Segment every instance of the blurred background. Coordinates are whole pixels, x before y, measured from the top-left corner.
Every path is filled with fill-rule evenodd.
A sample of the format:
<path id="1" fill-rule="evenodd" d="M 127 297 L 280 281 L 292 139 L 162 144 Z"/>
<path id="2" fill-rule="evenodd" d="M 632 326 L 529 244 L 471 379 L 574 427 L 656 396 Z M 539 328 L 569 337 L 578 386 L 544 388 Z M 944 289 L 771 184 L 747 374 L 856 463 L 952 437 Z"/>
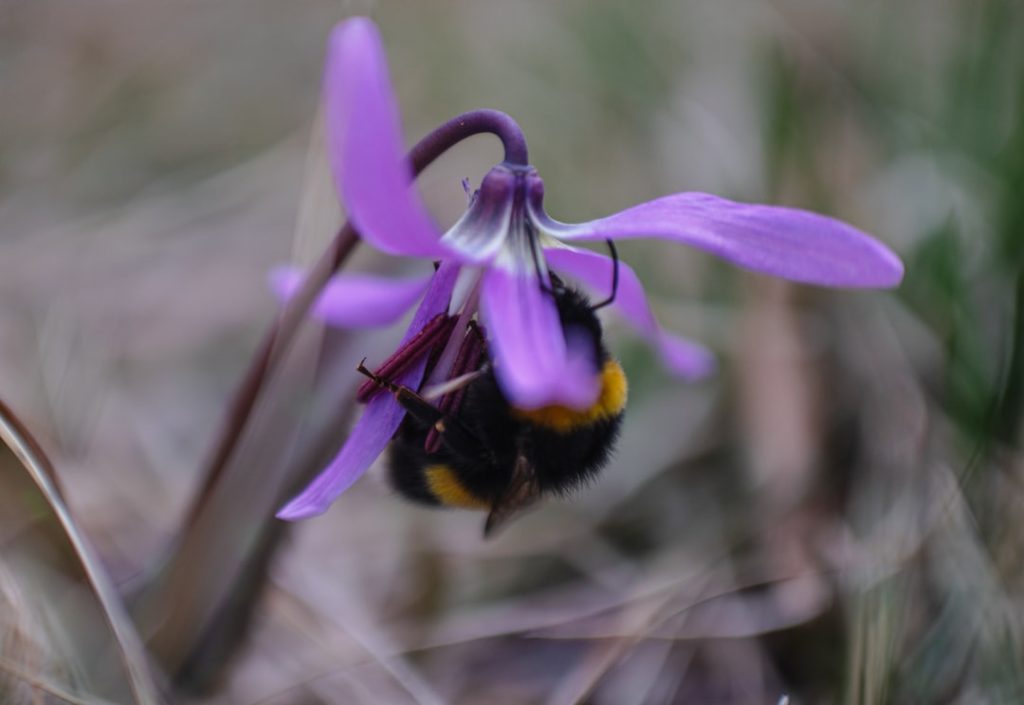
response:
<path id="1" fill-rule="evenodd" d="M 1021 450 L 1024 357 L 1024 6 L 1012 0 L 719 1 L 439 2 L 0 0 L 0 395 L 50 454 L 59 487 L 38 488 L 39 455 L 0 455 L 0 701 L 92 703 L 779 703 L 1024 703 L 1024 459 Z M 275 263 L 315 261 L 342 221 L 323 157 L 318 91 L 325 39 L 333 23 L 353 13 L 374 16 L 385 38 L 410 144 L 447 117 L 481 106 L 506 110 L 523 125 L 554 218 L 584 221 L 672 191 L 702 190 L 737 199 L 799 206 L 835 215 L 877 235 L 904 258 L 908 276 L 896 292 L 842 292 L 790 285 L 740 272 L 700 253 L 654 241 L 622 244 L 621 255 L 643 276 L 665 327 L 706 342 L 721 358 L 719 373 L 696 386 L 669 379 L 646 348 L 609 317 L 609 342 L 631 378 L 630 402 L 620 449 L 601 479 L 570 502 L 552 502 L 484 543 L 479 514 L 413 508 L 392 495 L 377 466 L 321 518 L 288 527 L 270 518 L 281 501 L 315 473 L 345 438 L 356 361 L 382 359 L 401 331 L 348 334 L 307 324 L 263 389 L 232 458 L 215 472 L 209 456 L 229 402 L 277 308 L 264 282 Z M 425 172 L 421 187 L 441 224 L 452 222 L 466 205 L 460 179 L 476 183 L 501 154 L 496 139 L 478 136 Z M 393 261 L 362 249 L 350 266 L 384 272 L 421 271 L 422 263 Z"/>

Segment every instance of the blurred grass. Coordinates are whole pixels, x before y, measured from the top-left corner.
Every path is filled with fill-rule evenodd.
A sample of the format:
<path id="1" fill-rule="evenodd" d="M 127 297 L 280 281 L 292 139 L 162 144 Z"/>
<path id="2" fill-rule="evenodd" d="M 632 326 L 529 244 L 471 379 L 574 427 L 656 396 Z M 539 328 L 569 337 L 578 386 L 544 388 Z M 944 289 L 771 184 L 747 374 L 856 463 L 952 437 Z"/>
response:
<path id="1" fill-rule="evenodd" d="M 210 684 L 205 703 L 406 702 L 776 703 L 784 693 L 795 703 L 1013 703 L 1024 699 L 1021 671 L 1024 343 L 1024 7 L 1011 0 L 823 3 L 569 2 L 228 2 L 224 4 L 38 0 L 0 6 L 0 390 L 50 444 L 72 509 L 127 592 L 153 570 L 175 537 L 221 409 L 274 306 L 263 283 L 267 268 L 329 234 L 337 214 L 325 200 L 322 157 L 308 158 L 324 39 L 332 23 L 350 12 L 371 12 L 382 27 L 411 142 L 441 120 L 473 107 L 503 108 L 523 124 L 555 218 L 585 220 L 672 191 L 697 190 L 822 210 L 873 231 L 905 257 L 907 282 L 893 294 L 830 292 L 786 285 L 736 272 L 704 255 L 654 243 L 629 243 L 622 254 L 642 274 L 665 326 L 708 341 L 723 357 L 719 376 L 692 387 L 667 381 L 648 352 L 611 321 L 611 340 L 633 382 L 626 431 L 613 467 L 576 501 L 544 507 L 491 544 L 478 540 L 479 516 L 408 508 L 371 473 L 324 518 L 298 526 L 276 555 L 266 585 L 258 571 L 233 589 L 263 594 L 240 649 Z M 279 463 L 301 463 L 324 452 L 300 414 L 331 406 L 350 381 L 335 372 L 314 396 L 303 385 L 275 394 L 263 414 Z M 440 222 L 451 222 L 465 203 L 459 179 L 477 181 L 499 154 L 481 138 L 423 175 L 422 188 Z M 387 342 L 367 339 L 363 350 L 339 346 L 324 364 L 337 371 Z M 238 526 L 237 545 L 252 545 L 261 529 Z M 244 461 L 272 473 L 269 459 L 253 452 Z M 4 598 L 0 615 L 19 617 L 18 602 Z M 359 267 L 392 266 L 364 251 Z"/>
<path id="2" fill-rule="evenodd" d="M 0 696 L 6 702 L 41 702 L 45 696 L 72 703 L 132 702 L 141 705 L 157 705 L 157 688 L 148 669 L 148 656 L 99 559 L 69 513 L 54 478 L 53 468 L 38 444 L 11 410 L 0 402 L 0 495 L 3 499 L 0 528 L 0 688 Z"/>

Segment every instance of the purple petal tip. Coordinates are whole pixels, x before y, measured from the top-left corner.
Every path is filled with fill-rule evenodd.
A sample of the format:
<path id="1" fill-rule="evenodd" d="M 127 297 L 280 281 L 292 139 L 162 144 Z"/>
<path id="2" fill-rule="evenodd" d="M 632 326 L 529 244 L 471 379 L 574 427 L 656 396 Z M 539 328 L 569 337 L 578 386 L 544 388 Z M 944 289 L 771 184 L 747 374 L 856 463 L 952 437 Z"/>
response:
<path id="1" fill-rule="evenodd" d="M 438 242 L 440 235 L 412 185 L 412 170 L 405 157 L 397 102 L 390 80 L 384 46 L 377 27 L 366 17 L 356 17 L 340 23 L 330 35 L 324 78 L 325 117 L 329 160 L 339 194 L 351 220 L 357 227 L 362 238 L 380 250 L 390 254 L 439 258 L 448 253 Z"/>
<path id="2" fill-rule="evenodd" d="M 886 288 L 895 288 L 902 282 L 905 272 L 905 268 L 903 262 L 894 252 L 883 245 L 879 245 L 883 252 L 881 253 L 884 264 L 884 269 L 880 268 L 884 273 L 879 283 L 879 287 Z"/>
<path id="3" fill-rule="evenodd" d="M 686 380 L 695 381 L 705 378 L 713 374 L 717 368 L 717 362 L 715 356 L 706 348 L 698 344 L 667 333 L 662 332 L 657 338 L 656 343 L 664 365 L 670 372 Z"/>
<path id="4" fill-rule="evenodd" d="M 277 518 L 286 521 L 298 521 L 318 516 L 324 513 L 329 505 L 322 505 L 305 501 L 300 497 L 290 502 L 275 514 Z"/>
<path id="5" fill-rule="evenodd" d="M 381 42 L 379 32 L 375 24 L 370 18 L 363 16 L 355 16 L 338 23 L 331 31 L 329 39 L 329 44 L 348 42 L 367 41 L 377 43 Z"/>

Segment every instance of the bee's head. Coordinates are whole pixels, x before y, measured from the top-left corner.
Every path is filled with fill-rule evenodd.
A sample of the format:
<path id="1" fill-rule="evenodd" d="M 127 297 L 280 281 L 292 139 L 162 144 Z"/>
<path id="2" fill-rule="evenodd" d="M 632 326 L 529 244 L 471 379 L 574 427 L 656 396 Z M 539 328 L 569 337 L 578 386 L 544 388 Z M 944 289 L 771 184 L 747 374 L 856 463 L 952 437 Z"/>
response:
<path id="1" fill-rule="evenodd" d="M 609 357 L 603 342 L 603 330 L 601 324 L 589 299 L 577 289 L 567 286 L 555 274 L 551 273 L 552 290 L 564 333 L 567 339 L 572 338 L 578 345 L 581 341 L 592 350 L 592 357 L 598 370 Z"/>

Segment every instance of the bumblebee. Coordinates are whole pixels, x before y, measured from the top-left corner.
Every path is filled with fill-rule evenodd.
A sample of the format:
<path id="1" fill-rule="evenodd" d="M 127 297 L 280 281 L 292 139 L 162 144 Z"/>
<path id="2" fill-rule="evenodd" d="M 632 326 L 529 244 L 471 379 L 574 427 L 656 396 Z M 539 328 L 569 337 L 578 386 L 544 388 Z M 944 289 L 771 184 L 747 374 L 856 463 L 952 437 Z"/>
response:
<path id="1" fill-rule="evenodd" d="M 482 510 L 487 512 L 483 536 L 491 536 L 500 526 L 547 495 L 565 495 L 592 479 L 608 461 L 618 438 L 627 398 L 627 381 L 620 364 L 608 354 L 596 310 L 612 300 L 594 305 L 577 289 L 566 287 L 553 274 L 551 292 L 564 330 L 570 330 L 591 346 L 600 379 L 600 391 L 595 403 L 582 411 L 554 405 L 526 411 L 512 406 L 503 394 L 492 371 L 483 333 L 474 323 L 466 334 L 467 341 L 476 342 L 461 349 L 452 375 L 468 380 L 459 390 L 447 393 L 436 406 L 409 388 L 398 386 L 361 364 L 358 371 L 370 378 L 370 384 L 393 392 L 408 414 L 389 446 L 388 473 L 390 483 L 401 496 L 424 505 Z"/>

